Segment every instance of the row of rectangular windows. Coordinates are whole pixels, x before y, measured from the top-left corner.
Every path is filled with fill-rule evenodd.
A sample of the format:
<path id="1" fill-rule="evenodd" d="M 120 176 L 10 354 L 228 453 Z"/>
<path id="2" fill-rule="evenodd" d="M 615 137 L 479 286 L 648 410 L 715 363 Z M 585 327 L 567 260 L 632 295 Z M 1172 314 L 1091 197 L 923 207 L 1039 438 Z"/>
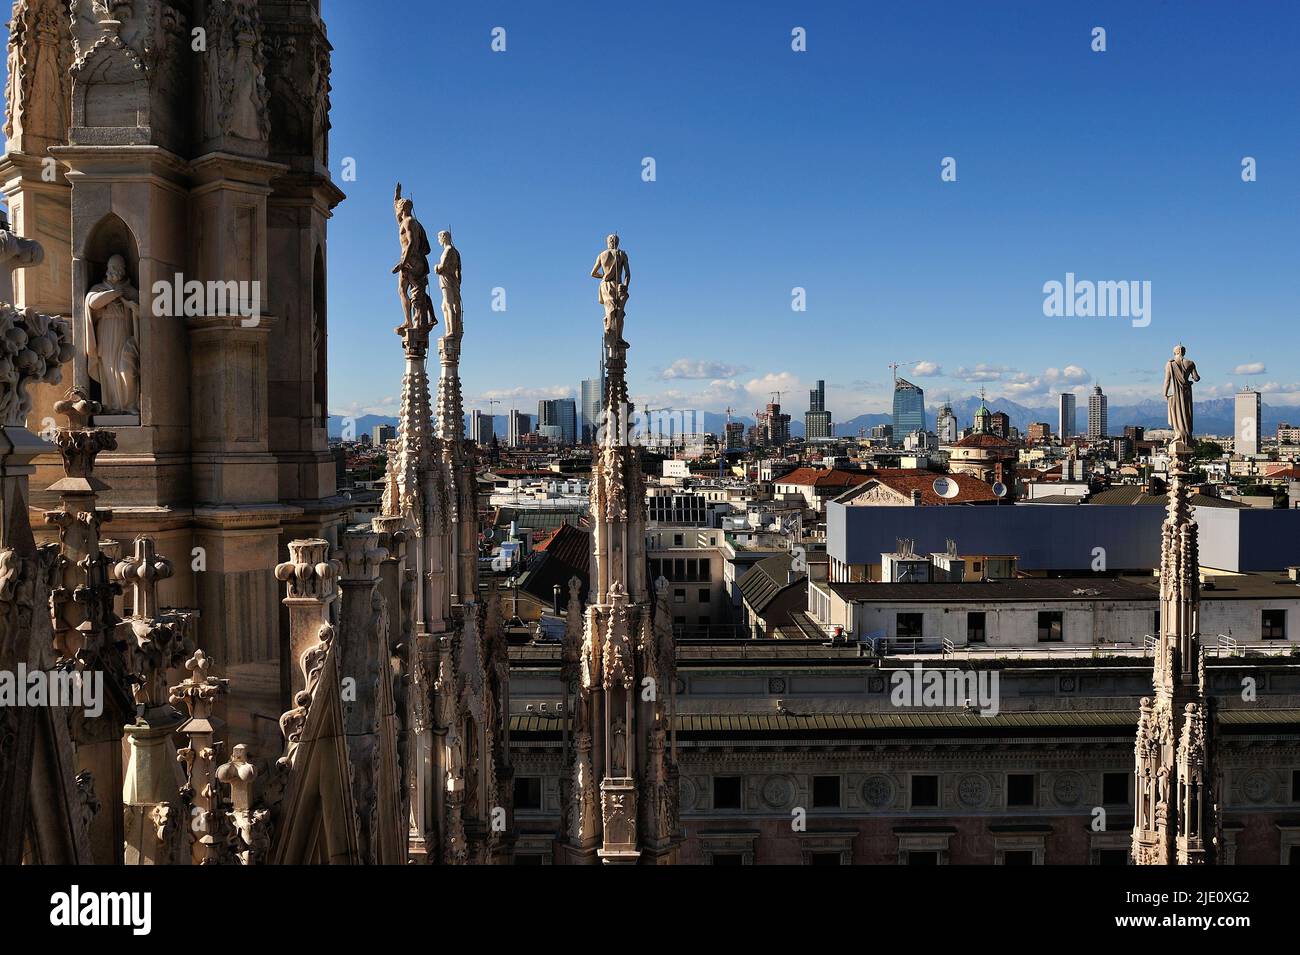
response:
<path id="1" fill-rule="evenodd" d="M 1038 611 L 1037 638 L 1039 642 L 1060 642 L 1064 640 L 1064 616 L 1062 611 Z M 1286 609 L 1261 609 L 1261 639 L 1287 639 Z M 896 635 L 898 639 L 924 640 L 924 614 L 915 612 L 901 612 L 896 615 Z M 987 616 L 985 611 L 969 611 L 967 615 L 967 643 L 981 643 L 987 640 Z M 1160 633 L 1160 617 L 1158 609 L 1154 614 L 1154 634 Z"/>

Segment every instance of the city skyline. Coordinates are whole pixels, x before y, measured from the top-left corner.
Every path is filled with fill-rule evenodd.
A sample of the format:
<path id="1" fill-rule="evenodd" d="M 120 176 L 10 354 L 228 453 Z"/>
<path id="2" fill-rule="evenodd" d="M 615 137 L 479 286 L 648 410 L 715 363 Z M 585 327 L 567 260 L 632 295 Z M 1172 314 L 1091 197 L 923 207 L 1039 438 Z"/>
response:
<path id="1" fill-rule="evenodd" d="M 639 41 L 621 62 L 553 70 L 546 65 L 561 50 L 591 46 L 597 28 L 565 13 L 506 5 L 486 14 L 399 5 L 412 30 L 438 37 L 437 55 L 477 114 L 438 135 L 439 175 L 459 188 L 439 191 L 428 178 L 407 177 L 419 213 L 437 227 L 452 226 L 465 259 L 466 340 L 512 347 L 474 353 L 465 370 L 466 408 L 529 407 L 541 398 L 572 397 L 591 366 L 585 341 L 595 296 L 587 264 L 612 228 L 637 259 L 637 362 L 629 387 L 638 403 L 753 415 L 773 391 L 801 395 L 822 378 L 837 421 L 891 409 L 890 362 L 934 396 L 987 390 L 989 399 L 1048 405 L 1062 389 L 1084 395 L 1100 380 L 1115 405 L 1160 396 L 1150 372 L 1175 340 L 1195 341 L 1202 352 L 1205 399 L 1256 386 L 1273 406 L 1300 402 L 1294 352 L 1268 341 L 1269 330 L 1295 318 L 1288 286 L 1297 198 L 1288 188 L 1300 142 L 1294 129 L 1269 119 L 1288 108 L 1282 80 L 1300 25 L 1290 11 L 1244 10 L 1225 24 L 1206 6 L 1180 10 L 1176 36 L 1161 11 L 1104 4 L 1083 14 L 1019 4 L 986 11 L 941 4 L 905 10 L 874 31 L 838 6 L 808 16 L 761 5 L 742 21 L 691 8 L 691 31 L 631 9 L 619 13 Z M 395 413 L 395 394 L 372 384 L 397 378 L 386 340 L 391 290 L 376 281 L 394 258 L 387 202 L 397 170 L 384 131 L 404 125 L 392 106 L 358 94 L 365 81 L 384 82 L 399 65 L 379 55 L 385 38 L 361 10 L 325 0 L 335 48 L 332 167 L 349 197 L 336 211 L 330 291 L 334 414 Z M 1150 282 L 1150 321 L 1045 316 L 1043 286 L 1067 280 Z M 625 108 L 604 119 L 600 141 L 626 145 L 591 151 L 585 89 L 616 82 Z M 693 102 L 686 92 L 704 81 L 718 98 L 769 106 L 718 113 L 715 99 Z M 1107 28 L 1107 51 L 1092 52 L 1089 33 L 1098 22 Z M 791 51 L 790 30 L 807 29 L 807 52 Z M 490 30 L 507 29 L 507 50 L 492 53 Z M 1257 161 L 1258 180 L 1242 182 L 1242 157 Z M 941 180 L 944 157 L 956 159 L 956 182 Z M 1051 84 L 1023 84 L 1023 76 L 1051 70 Z M 804 289 L 807 311 L 790 309 L 795 288 Z M 645 158 L 655 159 L 655 182 L 641 180 Z M 1160 137 L 1149 133 L 1150 112 L 1162 115 Z M 506 311 L 493 312 L 494 290 L 503 290 Z M 341 174 L 344 160 L 355 162 L 355 181 Z M 667 49 L 677 70 L 656 68 Z"/>

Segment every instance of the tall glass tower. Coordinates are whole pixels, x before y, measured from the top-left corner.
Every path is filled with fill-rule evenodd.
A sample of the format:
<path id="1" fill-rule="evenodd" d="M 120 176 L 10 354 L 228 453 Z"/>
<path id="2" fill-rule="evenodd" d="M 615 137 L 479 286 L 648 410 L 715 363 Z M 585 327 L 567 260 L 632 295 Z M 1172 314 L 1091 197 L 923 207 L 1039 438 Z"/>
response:
<path id="1" fill-rule="evenodd" d="M 600 426 L 605 396 L 605 368 L 603 354 L 599 366 L 599 375 L 595 378 L 582 380 L 580 384 L 579 433 L 580 441 L 585 444 L 594 442 Z"/>
<path id="2" fill-rule="evenodd" d="M 895 439 L 899 440 L 914 431 L 925 430 L 926 420 L 924 405 L 924 392 L 920 387 L 902 378 L 895 379 L 893 403 L 893 426 Z"/>

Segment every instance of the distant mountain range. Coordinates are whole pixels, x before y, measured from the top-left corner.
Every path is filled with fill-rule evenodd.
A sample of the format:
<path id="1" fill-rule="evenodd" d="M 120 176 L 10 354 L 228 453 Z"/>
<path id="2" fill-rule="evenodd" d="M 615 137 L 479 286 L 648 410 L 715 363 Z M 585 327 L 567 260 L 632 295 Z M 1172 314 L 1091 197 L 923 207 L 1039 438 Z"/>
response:
<path id="1" fill-rule="evenodd" d="M 1166 403 L 1156 400 L 1147 400 L 1133 405 L 1108 404 L 1108 430 L 1115 434 L 1122 434 L 1125 426 L 1132 425 L 1152 429 L 1168 427 Z M 1225 397 L 1194 402 L 1194 423 L 1197 434 L 1232 435 L 1235 429 L 1234 398 Z M 1046 406 L 1028 406 L 1006 399 L 985 399 L 989 409 L 995 412 L 1006 412 L 1013 426 L 1025 434 L 1030 423 L 1047 422 L 1054 432 L 1058 426 L 1056 403 Z M 1261 434 L 1272 435 L 1280 422 L 1300 420 L 1300 409 L 1285 407 L 1272 407 L 1265 403 L 1262 407 Z M 856 435 L 859 429 L 893 421 L 888 414 L 865 414 L 835 425 L 835 435 L 840 436 Z M 977 395 L 952 401 L 951 406 L 960 427 L 973 427 L 975 413 L 982 401 Z M 1077 399 L 1075 432 L 1086 433 L 1088 416 L 1086 395 Z M 933 431 L 940 405 L 927 406 L 927 426 Z"/>
<path id="2" fill-rule="evenodd" d="M 1112 433 L 1122 433 L 1125 426 L 1134 425 L 1152 429 L 1168 427 L 1166 403 L 1155 400 L 1146 400 L 1134 405 L 1109 405 L 1108 424 Z M 1224 397 L 1195 402 L 1195 429 L 1198 434 L 1230 435 L 1235 431 L 1233 397 Z M 1054 432 L 1058 426 L 1056 405 L 1028 406 L 1006 399 L 987 399 L 991 411 L 1009 414 L 1012 426 L 1024 433 L 1032 422 L 1047 422 Z M 856 436 L 860 429 L 869 429 L 875 425 L 892 422 L 892 415 L 872 412 L 834 423 L 834 436 Z M 1272 407 L 1265 403 L 1262 407 L 1261 434 L 1271 436 L 1281 421 L 1300 422 L 1300 408 Z M 981 400 L 977 395 L 950 402 L 960 427 L 971 427 Z M 397 418 L 377 415 L 363 415 L 352 422 L 353 437 L 372 433 L 375 426 L 383 424 L 397 426 Z M 726 414 L 704 412 L 704 430 L 719 435 L 725 431 Z M 1086 433 L 1087 421 L 1087 396 L 1080 396 L 1076 413 L 1076 431 Z M 335 439 L 343 436 L 345 417 L 330 415 L 327 434 Z M 804 435 L 803 414 L 791 412 L 791 435 L 801 439 Z M 507 439 L 507 417 L 498 414 L 494 420 L 494 430 L 500 442 Z M 927 406 L 927 426 L 933 430 L 940 405 Z M 747 427 L 755 423 L 752 416 L 733 416 L 732 420 L 740 422 Z M 466 432 L 471 416 L 466 415 Z"/>

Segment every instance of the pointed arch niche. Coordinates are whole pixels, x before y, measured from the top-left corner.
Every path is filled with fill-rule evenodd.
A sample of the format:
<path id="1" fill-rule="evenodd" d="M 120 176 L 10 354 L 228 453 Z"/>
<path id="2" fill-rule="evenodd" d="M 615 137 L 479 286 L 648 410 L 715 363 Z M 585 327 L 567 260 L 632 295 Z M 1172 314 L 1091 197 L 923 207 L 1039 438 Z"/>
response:
<path id="1" fill-rule="evenodd" d="M 135 236 L 124 220 L 114 213 L 108 213 L 93 227 L 81 252 L 73 261 L 74 285 L 74 338 L 76 349 L 74 380 L 97 401 L 102 400 L 101 384 L 91 377 L 87 357 L 90 315 L 86 307 L 86 296 L 93 287 L 105 279 L 109 259 L 115 254 L 123 256 L 126 262 L 127 279 L 139 290 L 139 247 Z M 133 333 L 136 337 L 136 348 L 139 355 L 140 403 L 142 413 L 145 406 L 146 377 L 140 326 L 149 311 L 142 302 L 140 316 Z M 125 426 L 141 424 L 141 414 L 108 414 L 96 416 L 96 425 Z"/>

